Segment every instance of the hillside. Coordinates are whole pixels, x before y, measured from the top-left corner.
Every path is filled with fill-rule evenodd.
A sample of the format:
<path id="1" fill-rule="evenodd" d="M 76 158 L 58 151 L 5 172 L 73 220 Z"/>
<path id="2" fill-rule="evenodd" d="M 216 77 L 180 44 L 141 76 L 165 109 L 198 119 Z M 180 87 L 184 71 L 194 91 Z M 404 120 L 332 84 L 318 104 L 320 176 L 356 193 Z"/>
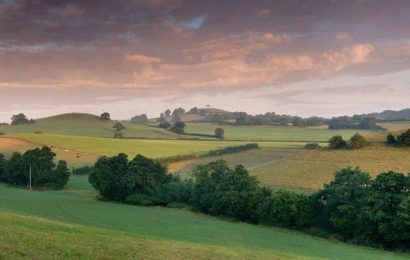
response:
<path id="1" fill-rule="evenodd" d="M 377 120 L 385 121 L 389 121 L 410 120 L 410 108 L 409 108 L 398 111 L 388 110 L 378 113 L 370 113 L 364 116 L 370 117 L 373 117 Z"/>
<path id="2" fill-rule="evenodd" d="M 88 258 L 98 257 L 107 258 L 160 258 L 166 255 L 174 259 L 218 258 L 222 259 L 235 257 L 260 259 L 303 258 L 364 259 L 406 259 L 405 255 L 398 254 L 326 240 L 282 229 L 230 222 L 182 210 L 175 210 L 156 207 L 139 207 L 95 200 L 96 193 L 88 183 L 86 178 L 73 176 L 67 188 L 62 191 L 30 191 L 0 185 L 0 220 L 2 224 L 0 228 L 0 257 L 55 258 L 63 257 Z M 29 240 L 30 248 L 26 247 Z"/>
<path id="3" fill-rule="evenodd" d="M 83 136 L 104 137 L 113 137 L 113 125 L 119 121 L 109 120 L 105 121 L 94 115 L 79 113 L 71 113 L 69 114 L 63 114 L 45 118 L 37 119 L 35 124 L 21 125 L 15 125 L 1 126 L 0 131 L 6 134 L 29 133 L 42 132 L 40 133 Z M 121 122 L 126 128 L 123 132 L 124 137 L 160 139 L 166 139 L 189 138 L 189 137 L 177 135 L 165 130 L 145 125 L 136 124 L 132 124 L 125 122 Z"/>

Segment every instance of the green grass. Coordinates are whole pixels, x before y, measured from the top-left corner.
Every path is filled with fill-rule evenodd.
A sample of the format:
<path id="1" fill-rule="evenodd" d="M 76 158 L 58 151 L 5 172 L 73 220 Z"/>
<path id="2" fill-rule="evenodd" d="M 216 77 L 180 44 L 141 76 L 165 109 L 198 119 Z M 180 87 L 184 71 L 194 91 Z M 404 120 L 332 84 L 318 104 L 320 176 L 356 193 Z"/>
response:
<path id="1" fill-rule="evenodd" d="M 0 127 L 0 132 L 4 132 L 8 135 L 13 134 L 41 132 L 45 134 L 73 135 L 80 136 L 105 137 L 113 137 L 113 125 L 118 121 L 105 121 L 101 120 L 96 116 L 88 114 L 73 113 L 71 114 L 64 114 L 41 119 L 36 120 L 36 124 L 22 125 L 13 125 Z M 168 131 L 159 128 L 138 124 L 132 124 L 125 122 L 121 122 L 126 128 L 123 132 L 124 137 L 159 139 L 193 138 L 188 136 L 178 135 Z"/>
<path id="2" fill-rule="evenodd" d="M 225 130 L 225 139 L 230 140 L 239 140 L 272 141 L 281 141 L 290 142 L 294 141 L 299 142 L 327 142 L 333 135 L 342 135 L 346 140 L 357 132 L 365 135 L 377 133 L 377 131 L 340 130 L 316 129 L 308 128 L 290 127 L 268 126 L 234 126 L 226 125 L 204 124 L 188 124 L 185 132 L 195 134 L 214 134 L 214 130 L 219 127 Z"/>
<path id="3" fill-rule="evenodd" d="M 14 214 L 0 213 L 0 220 L 2 224 L 0 228 L 0 259 L 65 259 L 69 258 L 84 259 L 157 259 L 166 257 L 168 259 L 228 259 L 247 258 L 301 259 L 305 258 L 268 250 L 252 250 L 244 248 L 238 248 L 206 245 L 194 243 L 155 239 L 136 235 L 125 234 L 120 232 L 111 231 L 78 225 L 66 224 L 62 222 L 51 221 L 40 218 L 26 217 Z"/>
<path id="4" fill-rule="evenodd" d="M 99 201 L 94 198 L 95 192 L 86 182 L 86 178 L 74 176 L 65 191 L 31 191 L 0 185 L 0 212 L 47 219 L 67 223 L 67 227 L 55 222 L 45 222 L 41 220 L 16 217 L 12 215 L 1 215 L 1 240 L 0 253 L 6 256 L 13 255 L 13 248 L 18 248 L 29 259 L 32 252 L 23 246 L 32 245 L 41 253 L 35 257 L 47 254 L 54 256 L 92 256 L 94 250 L 101 250 L 101 257 L 106 253 L 108 258 L 118 252 L 118 258 L 138 256 L 138 250 L 148 258 L 156 258 L 173 257 L 176 247 L 185 252 L 176 253 L 175 258 L 195 258 L 203 253 L 210 258 L 217 257 L 223 258 L 238 255 L 251 258 L 273 258 L 279 254 L 283 257 L 294 256 L 340 259 L 406 259 L 407 255 L 396 254 L 369 248 L 360 247 L 313 237 L 296 232 L 280 229 L 226 221 L 187 211 L 133 206 Z M 81 225 L 81 227 L 71 225 Z M 29 243 L 34 237 L 34 241 Z"/>

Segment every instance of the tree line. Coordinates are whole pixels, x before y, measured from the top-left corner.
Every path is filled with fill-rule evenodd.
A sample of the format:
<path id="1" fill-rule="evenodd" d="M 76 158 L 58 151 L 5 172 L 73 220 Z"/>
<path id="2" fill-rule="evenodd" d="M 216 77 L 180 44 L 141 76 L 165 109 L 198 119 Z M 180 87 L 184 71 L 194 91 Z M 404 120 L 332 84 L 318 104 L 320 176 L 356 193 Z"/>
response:
<path id="1" fill-rule="evenodd" d="M 326 185 L 320 190 L 310 195 L 299 194 L 291 191 L 275 191 L 263 186 L 241 164 L 231 169 L 225 161 L 218 161 L 196 167 L 191 173 L 191 179 L 182 179 L 169 173 L 166 167 L 157 161 L 138 155 L 130 161 L 124 153 L 113 157 L 101 157 L 96 163 L 93 171 L 89 176 L 89 181 L 99 192 L 102 198 L 129 204 L 151 206 L 156 205 L 172 207 L 186 207 L 199 212 L 245 222 L 301 230 L 314 235 L 337 238 L 344 241 L 389 249 L 409 250 L 410 240 L 410 181 L 410 176 L 393 171 L 381 173 L 373 180 L 369 174 L 358 169 L 347 168 L 336 172 L 333 181 Z"/>
<path id="2" fill-rule="evenodd" d="M 69 179 L 70 173 L 68 169 L 66 161 L 62 160 L 58 161 L 55 165 L 53 161 L 56 155 L 49 147 L 42 147 L 29 150 L 22 154 L 18 152 L 14 152 L 10 158 L 11 159 L 6 159 L 4 155 L 0 154 L 0 181 L 6 183 L 13 185 L 29 187 L 48 187 L 56 189 L 60 189 L 66 185 Z"/>

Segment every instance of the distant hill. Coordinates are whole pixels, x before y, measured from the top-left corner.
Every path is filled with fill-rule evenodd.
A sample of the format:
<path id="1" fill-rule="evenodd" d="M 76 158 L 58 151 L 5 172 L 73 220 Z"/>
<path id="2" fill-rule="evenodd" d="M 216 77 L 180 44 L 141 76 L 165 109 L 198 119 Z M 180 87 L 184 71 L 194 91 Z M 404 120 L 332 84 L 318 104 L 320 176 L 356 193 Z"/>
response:
<path id="1" fill-rule="evenodd" d="M 22 125 L 14 125 L 0 126 L 0 131 L 6 134 L 33 133 L 41 134 L 42 133 L 84 136 L 101 137 L 113 137 L 113 125 L 119 121 L 111 120 L 101 120 L 98 116 L 89 114 L 79 113 L 70 113 L 68 114 L 62 114 L 45 118 L 37 119 L 34 124 Z M 126 128 L 123 132 L 124 137 L 143 138 L 167 139 L 188 138 L 185 136 L 181 136 L 162 129 L 140 124 L 132 124 L 125 122 L 121 122 Z"/>
<path id="2" fill-rule="evenodd" d="M 366 114 L 365 116 L 369 117 L 373 117 L 377 120 L 382 121 L 402 121 L 410 120 L 410 109 L 408 108 L 409 109 L 404 109 L 399 111 L 387 110 L 384 111 L 379 113 L 374 113 Z"/>

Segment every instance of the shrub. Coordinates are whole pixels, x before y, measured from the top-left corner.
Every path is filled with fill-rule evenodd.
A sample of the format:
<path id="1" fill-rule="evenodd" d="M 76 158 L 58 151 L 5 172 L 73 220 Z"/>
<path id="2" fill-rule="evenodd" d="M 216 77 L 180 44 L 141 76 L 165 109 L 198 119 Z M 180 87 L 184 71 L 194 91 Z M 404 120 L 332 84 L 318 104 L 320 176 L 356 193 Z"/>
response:
<path id="1" fill-rule="evenodd" d="M 386 138 L 386 140 L 387 144 L 394 145 L 398 144 L 397 143 L 397 140 L 395 136 L 391 133 L 389 133 Z"/>
<path id="2" fill-rule="evenodd" d="M 223 139 L 224 135 L 224 130 L 221 128 L 216 128 L 214 132 L 216 138 Z"/>
<path id="3" fill-rule="evenodd" d="M 307 143 L 304 148 L 307 149 L 311 150 L 315 150 L 320 148 L 320 145 L 317 143 Z"/>
<path id="4" fill-rule="evenodd" d="M 354 136 L 353 135 L 349 141 L 349 148 L 352 149 L 360 149 L 364 148 L 367 144 L 367 140 L 361 135 L 357 133 Z"/>
<path id="5" fill-rule="evenodd" d="M 408 129 L 408 130 L 404 132 L 397 136 L 397 144 L 401 146 L 410 146 L 410 129 Z"/>
<path id="6" fill-rule="evenodd" d="M 0 132 L 0 136 L 2 135 L 6 135 L 5 134 L 4 132 Z"/>
<path id="7" fill-rule="evenodd" d="M 334 135 L 329 141 L 329 148 L 332 149 L 342 149 L 347 147 L 347 142 L 344 140 L 343 140 L 342 136 L 338 135 Z"/>

